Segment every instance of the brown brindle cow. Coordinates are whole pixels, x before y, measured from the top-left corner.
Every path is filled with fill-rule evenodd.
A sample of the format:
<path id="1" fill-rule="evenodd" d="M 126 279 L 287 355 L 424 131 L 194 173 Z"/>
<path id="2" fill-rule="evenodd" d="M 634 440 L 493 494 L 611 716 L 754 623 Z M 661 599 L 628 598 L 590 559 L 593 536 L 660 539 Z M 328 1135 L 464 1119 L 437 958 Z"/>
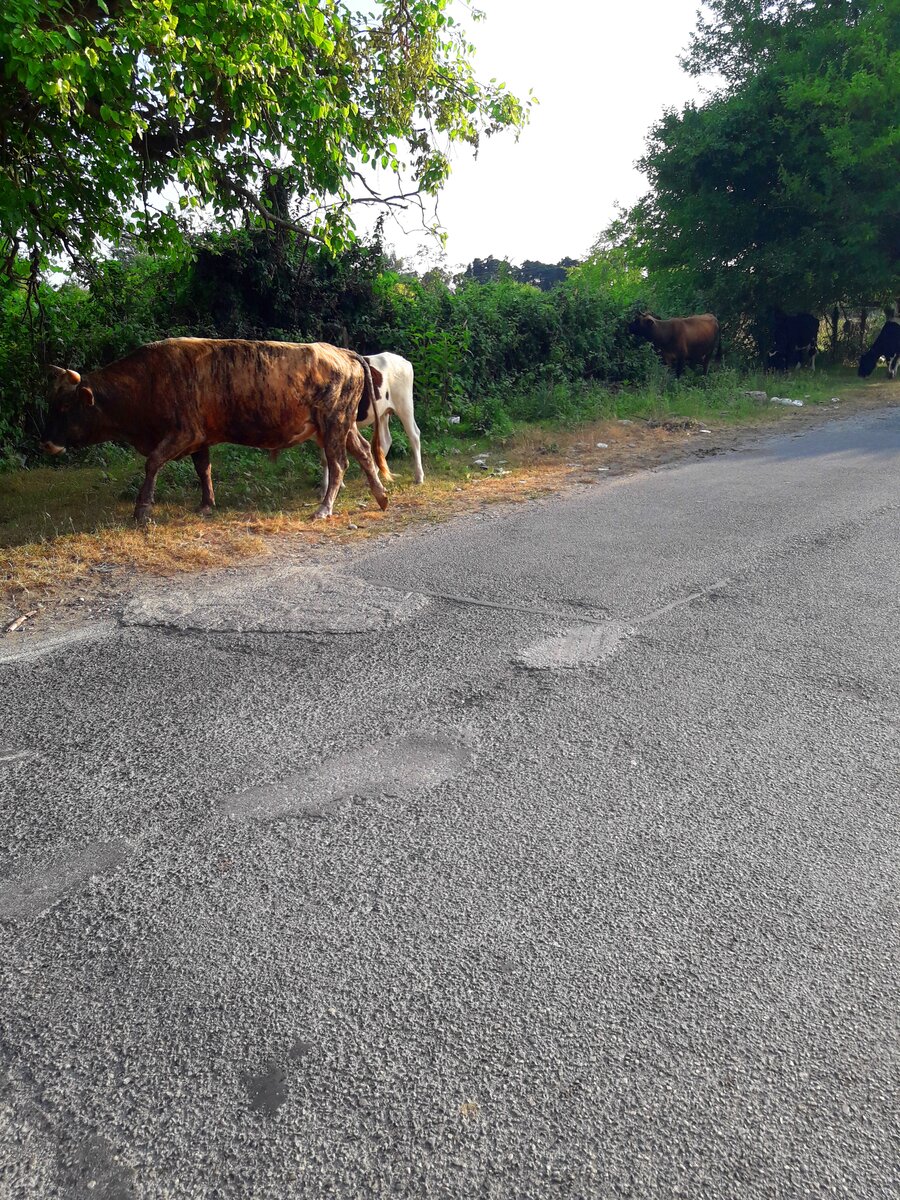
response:
<path id="1" fill-rule="evenodd" d="M 141 524 L 148 520 L 158 473 L 165 463 L 191 454 L 202 488 L 201 512 L 209 512 L 215 504 L 208 447 L 226 441 L 276 452 L 314 438 L 325 453 L 329 468 L 329 486 L 314 517 L 329 518 L 348 461 L 347 450 L 359 461 L 380 508 L 387 507 L 387 496 L 378 474 L 378 467 L 390 479 L 376 423 L 371 448 L 356 430 L 357 413 L 373 404 L 382 376 L 359 355 L 324 343 L 303 344 L 260 341 L 175 338 L 146 345 L 117 362 L 85 375 L 55 367 L 50 368 L 53 384 L 42 449 L 52 454 L 109 440 L 125 441 L 146 457 L 146 473 L 133 516 Z"/>
<path id="2" fill-rule="evenodd" d="M 680 378 L 685 365 L 701 365 L 707 375 L 710 361 L 715 353 L 718 360 L 721 356 L 719 324 L 715 316 L 710 313 L 666 320 L 657 319 L 648 313 L 641 313 L 628 325 L 628 332 L 651 343 L 666 365 L 675 368 L 676 376 Z"/>

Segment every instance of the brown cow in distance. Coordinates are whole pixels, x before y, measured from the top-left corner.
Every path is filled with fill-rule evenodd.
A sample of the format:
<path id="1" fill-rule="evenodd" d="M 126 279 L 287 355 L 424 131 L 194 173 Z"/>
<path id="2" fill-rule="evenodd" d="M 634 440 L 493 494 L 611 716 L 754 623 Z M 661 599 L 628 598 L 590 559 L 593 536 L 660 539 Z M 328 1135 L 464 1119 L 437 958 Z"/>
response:
<path id="1" fill-rule="evenodd" d="M 329 486 L 315 517 L 329 517 L 348 462 L 347 450 L 357 459 L 382 510 L 388 503 L 375 463 L 390 479 L 376 423 L 371 450 L 356 428 L 357 414 L 373 405 L 382 376 L 359 355 L 324 343 L 303 344 L 261 341 L 176 338 L 145 345 L 119 361 L 81 377 L 78 372 L 51 367 L 52 389 L 42 448 L 50 454 L 111 440 L 127 442 L 146 457 L 146 472 L 133 516 L 141 524 L 148 520 L 158 473 L 165 463 L 191 454 L 202 488 L 201 512 L 209 512 L 215 506 L 208 447 L 227 441 L 275 452 L 314 438 L 325 453 L 329 468 Z"/>
<path id="2" fill-rule="evenodd" d="M 666 365 L 675 368 L 676 377 L 680 377 L 686 364 L 703 366 L 704 374 L 708 374 L 709 364 L 714 355 L 721 360 L 720 330 L 717 319 L 712 313 L 665 320 L 659 319 L 648 313 L 641 313 L 628 325 L 628 332 L 649 342 L 656 350 Z"/>

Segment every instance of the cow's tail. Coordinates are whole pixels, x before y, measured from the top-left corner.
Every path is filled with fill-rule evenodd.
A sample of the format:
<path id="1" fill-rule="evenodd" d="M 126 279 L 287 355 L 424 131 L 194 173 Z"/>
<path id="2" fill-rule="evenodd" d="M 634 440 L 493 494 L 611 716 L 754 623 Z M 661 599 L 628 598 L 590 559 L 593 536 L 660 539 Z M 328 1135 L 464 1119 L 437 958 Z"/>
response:
<path id="1" fill-rule="evenodd" d="M 721 330 L 719 330 L 717 336 L 717 346 L 715 354 L 715 362 L 721 364 L 724 356 L 723 349 L 723 344 Z"/>
<path id="2" fill-rule="evenodd" d="M 362 366 L 365 378 L 363 397 L 368 393 L 368 401 L 371 406 L 373 421 L 372 452 L 377 467 L 387 481 L 392 481 L 393 477 L 387 463 L 383 448 L 378 410 L 376 404 L 376 393 L 369 363 L 365 357 L 359 354 L 354 354 Z M 361 412 L 366 411 L 361 404 Z"/>

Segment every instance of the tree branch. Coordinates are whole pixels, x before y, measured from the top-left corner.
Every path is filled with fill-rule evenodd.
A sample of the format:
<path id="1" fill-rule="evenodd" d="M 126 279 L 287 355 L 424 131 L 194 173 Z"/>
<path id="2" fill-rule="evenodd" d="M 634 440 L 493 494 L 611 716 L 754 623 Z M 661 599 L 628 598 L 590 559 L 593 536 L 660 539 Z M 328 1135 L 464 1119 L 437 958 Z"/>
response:
<path id="1" fill-rule="evenodd" d="M 232 121 L 221 118 L 217 118 L 184 129 L 149 132 L 136 135 L 131 144 L 133 149 L 143 158 L 157 162 L 161 162 L 188 144 L 213 138 L 219 139 L 220 134 L 230 134 Z"/>

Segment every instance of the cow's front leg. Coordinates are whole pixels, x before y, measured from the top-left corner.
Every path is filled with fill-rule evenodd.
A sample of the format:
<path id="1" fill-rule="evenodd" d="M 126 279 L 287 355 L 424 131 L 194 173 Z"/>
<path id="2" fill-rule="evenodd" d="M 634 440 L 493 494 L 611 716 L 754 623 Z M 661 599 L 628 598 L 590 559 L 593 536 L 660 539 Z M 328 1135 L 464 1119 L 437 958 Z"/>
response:
<path id="1" fill-rule="evenodd" d="M 187 449 L 182 442 L 180 446 L 175 439 L 165 439 L 147 457 L 145 467 L 145 478 L 138 497 L 134 512 L 134 519 L 138 525 L 146 525 L 149 520 L 151 508 L 154 502 L 156 480 L 160 470 L 165 463 L 184 454 Z"/>
<path id="2" fill-rule="evenodd" d="M 385 510 L 388 505 L 388 498 L 375 465 L 371 450 L 368 443 L 361 435 L 355 425 L 351 427 L 347 440 L 347 448 L 360 464 L 366 476 L 370 489 L 381 509 Z"/>
<path id="3" fill-rule="evenodd" d="M 209 515 L 215 506 L 215 500 L 212 482 L 209 446 L 205 446 L 191 455 L 200 483 L 202 496 L 200 510 L 201 515 Z"/>

